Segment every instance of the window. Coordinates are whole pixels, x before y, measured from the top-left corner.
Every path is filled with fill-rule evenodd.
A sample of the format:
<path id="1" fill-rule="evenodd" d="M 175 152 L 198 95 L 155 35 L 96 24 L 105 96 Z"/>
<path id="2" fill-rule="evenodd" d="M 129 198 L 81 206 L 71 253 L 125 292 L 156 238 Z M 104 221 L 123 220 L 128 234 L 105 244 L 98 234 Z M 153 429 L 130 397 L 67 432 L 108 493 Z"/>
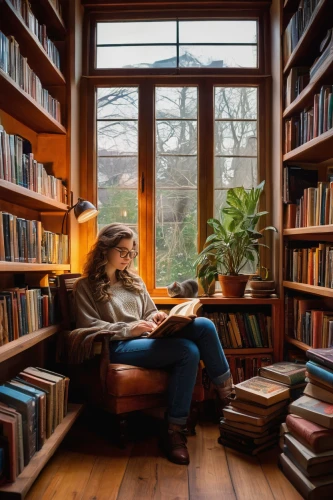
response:
<path id="1" fill-rule="evenodd" d="M 130 22 L 97 22 L 97 68 L 182 68 L 186 67 L 217 68 L 254 68 L 258 67 L 257 56 L 257 21 L 247 20 L 213 20 L 187 21 L 152 21 Z"/>
<path id="2" fill-rule="evenodd" d="M 264 60 L 258 43 L 261 24 L 260 17 L 240 20 L 164 20 L 112 21 L 108 18 L 92 20 L 96 51 L 91 59 L 91 75 L 87 84 L 88 107 L 91 111 L 87 121 L 88 151 L 92 151 L 91 164 L 97 166 L 88 170 L 90 197 L 99 207 L 98 228 L 112 222 L 123 222 L 138 232 L 139 240 L 138 270 L 152 295 L 166 295 L 165 287 L 172 282 L 195 277 L 194 261 L 208 234 L 207 219 L 217 215 L 230 186 L 244 185 L 250 188 L 265 177 L 260 173 L 266 153 L 264 146 L 269 137 L 264 123 L 266 91 Z M 89 136 L 91 117 L 96 131 L 95 140 Z"/>

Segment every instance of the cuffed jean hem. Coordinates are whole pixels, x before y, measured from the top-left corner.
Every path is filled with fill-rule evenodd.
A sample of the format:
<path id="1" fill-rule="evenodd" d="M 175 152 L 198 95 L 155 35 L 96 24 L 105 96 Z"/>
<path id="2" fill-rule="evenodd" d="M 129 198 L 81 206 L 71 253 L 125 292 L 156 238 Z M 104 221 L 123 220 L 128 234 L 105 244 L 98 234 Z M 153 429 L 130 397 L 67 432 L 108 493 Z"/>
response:
<path id="1" fill-rule="evenodd" d="M 212 380 L 213 384 L 218 385 L 222 384 L 223 383 L 230 378 L 231 374 L 230 370 L 227 371 L 227 372 Z"/>
<path id="2" fill-rule="evenodd" d="M 168 422 L 173 424 L 180 425 L 186 425 L 187 421 L 187 417 L 173 417 L 168 415 Z"/>

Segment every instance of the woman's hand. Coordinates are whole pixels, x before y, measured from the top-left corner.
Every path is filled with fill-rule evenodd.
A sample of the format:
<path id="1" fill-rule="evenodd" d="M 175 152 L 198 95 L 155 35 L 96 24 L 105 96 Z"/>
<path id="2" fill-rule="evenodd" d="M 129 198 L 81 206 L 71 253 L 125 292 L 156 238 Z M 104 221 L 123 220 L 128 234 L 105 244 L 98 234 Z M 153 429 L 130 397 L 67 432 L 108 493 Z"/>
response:
<path id="1" fill-rule="evenodd" d="M 141 320 L 134 323 L 133 324 L 130 329 L 132 338 L 133 337 L 139 337 L 145 332 L 151 332 L 156 326 L 156 325 L 153 321 L 149 321 Z"/>
<path id="2" fill-rule="evenodd" d="M 152 318 L 152 319 L 156 325 L 158 325 L 168 317 L 168 316 L 165 312 L 161 311 L 158 311 Z"/>

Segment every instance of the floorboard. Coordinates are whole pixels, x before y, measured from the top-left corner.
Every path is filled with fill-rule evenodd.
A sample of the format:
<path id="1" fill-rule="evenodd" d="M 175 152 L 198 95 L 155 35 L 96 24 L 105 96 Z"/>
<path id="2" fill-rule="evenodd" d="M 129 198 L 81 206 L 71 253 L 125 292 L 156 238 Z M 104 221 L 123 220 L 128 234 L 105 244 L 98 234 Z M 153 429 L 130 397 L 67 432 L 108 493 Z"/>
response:
<path id="1" fill-rule="evenodd" d="M 146 416 L 137 417 L 129 424 L 133 431 L 129 445 L 124 449 L 119 449 L 115 443 L 113 434 L 108 431 L 115 427 L 108 415 L 85 411 L 75 424 L 55 454 L 40 474 L 27 496 L 27 500 L 153 500 L 242 500 L 298 500 L 302 498 L 281 472 L 277 465 L 279 452 L 278 448 L 261 453 L 258 457 L 251 457 L 222 446 L 217 442 L 218 428 L 216 423 L 204 421 L 197 426 L 197 435 L 188 437 L 188 444 L 191 460 L 189 467 L 170 463 L 165 457 L 158 446 L 159 420 Z"/>

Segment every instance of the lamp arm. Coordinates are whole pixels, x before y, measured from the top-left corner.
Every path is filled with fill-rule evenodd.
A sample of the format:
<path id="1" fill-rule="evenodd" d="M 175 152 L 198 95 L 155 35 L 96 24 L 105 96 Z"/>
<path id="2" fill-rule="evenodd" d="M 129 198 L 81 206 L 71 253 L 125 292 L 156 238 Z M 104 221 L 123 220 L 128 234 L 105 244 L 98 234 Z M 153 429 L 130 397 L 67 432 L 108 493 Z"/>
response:
<path id="1" fill-rule="evenodd" d="M 67 222 L 68 215 L 72 209 L 73 210 L 76 207 L 79 202 L 79 201 L 71 207 L 65 212 L 62 223 L 61 234 L 64 234 L 64 226 L 66 220 Z"/>

